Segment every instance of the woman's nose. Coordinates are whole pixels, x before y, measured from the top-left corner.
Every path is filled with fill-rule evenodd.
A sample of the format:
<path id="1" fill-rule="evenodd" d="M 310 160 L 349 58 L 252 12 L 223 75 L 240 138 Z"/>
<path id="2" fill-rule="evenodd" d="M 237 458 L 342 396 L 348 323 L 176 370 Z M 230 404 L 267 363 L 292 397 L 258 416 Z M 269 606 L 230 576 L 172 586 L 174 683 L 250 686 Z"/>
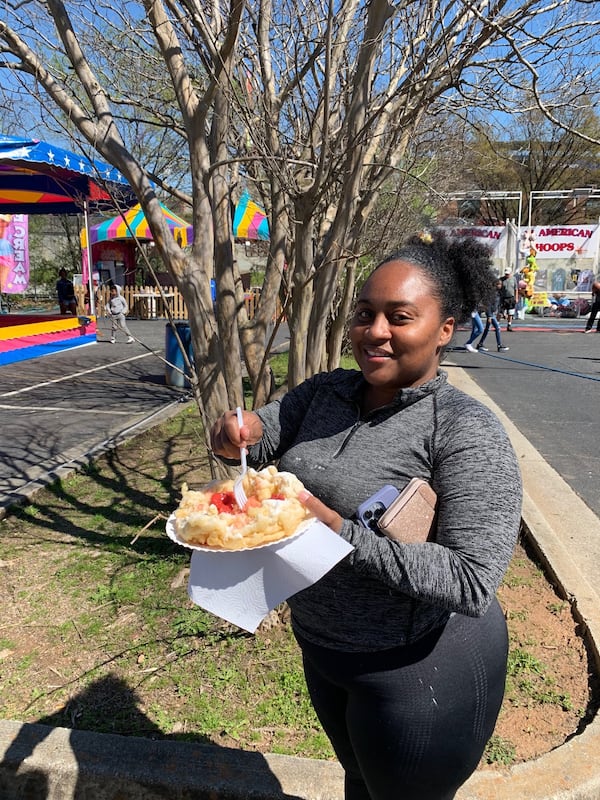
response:
<path id="1" fill-rule="evenodd" d="M 389 325 L 386 316 L 383 314 L 376 314 L 368 328 L 369 335 L 375 338 L 385 338 L 389 337 Z"/>

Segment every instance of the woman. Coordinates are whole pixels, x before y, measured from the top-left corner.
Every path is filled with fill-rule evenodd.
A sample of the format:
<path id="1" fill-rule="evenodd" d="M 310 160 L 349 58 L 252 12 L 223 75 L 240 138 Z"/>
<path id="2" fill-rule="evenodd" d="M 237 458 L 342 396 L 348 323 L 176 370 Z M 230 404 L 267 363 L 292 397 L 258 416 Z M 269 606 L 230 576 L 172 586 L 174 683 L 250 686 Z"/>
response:
<path id="1" fill-rule="evenodd" d="M 471 331 L 469 339 L 465 344 L 465 349 L 470 352 L 477 353 L 477 348 L 473 346 L 473 342 L 484 332 L 484 326 L 479 311 L 477 310 L 471 312 Z"/>
<path id="2" fill-rule="evenodd" d="M 308 488 L 301 501 L 321 520 L 354 546 L 355 551 L 314 585 L 289 598 L 294 631 L 303 653 L 306 679 L 314 707 L 344 769 L 347 800 L 449 800 L 476 767 L 494 727 L 503 696 L 507 651 L 506 625 L 495 595 L 512 554 L 520 522 L 521 480 L 514 453 L 499 420 L 483 405 L 449 385 L 438 363 L 456 328 L 480 302 L 487 302 L 493 277 L 487 250 L 474 241 L 449 242 L 439 234 L 413 239 L 373 271 L 360 293 L 349 333 L 360 372 L 340 370 L 314 376 L 278 400 L 253 413 L 244 412 L 244 424 L 239 429 L 234 412 L 226 412 L 214 425 L 210 435 L 215 453 L 234 459 L 240 446 L 249 446 L 249 457 L 256 466 L 277 459 L 280 469 L 294 472 Z M 439 497 L 435 540 L 416 544 L 399 544 L 360 525 L 355 518 L 356 507 L 387 483 L 401 490 L 413 476 L 428 479 Z"/>

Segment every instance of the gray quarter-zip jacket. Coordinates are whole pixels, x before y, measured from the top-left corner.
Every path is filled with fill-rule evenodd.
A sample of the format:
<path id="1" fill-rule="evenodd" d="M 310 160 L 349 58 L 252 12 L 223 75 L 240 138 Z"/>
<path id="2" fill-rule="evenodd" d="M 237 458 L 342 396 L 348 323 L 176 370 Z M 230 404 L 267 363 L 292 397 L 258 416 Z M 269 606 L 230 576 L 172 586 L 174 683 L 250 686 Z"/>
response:
<path id="1" fill-rule="evenodd" d="M 313 643 L 338 650 L 352 652 L 381 650 L 413 642 L 447 620 L 452 612 L 478 617 L 488 609 L 510 560 L 519 529 L 522 494 L 521 477 L 514 452 L 500 421 L 483 404 L 451 386 L 444 372 L 423 386 L 400 390 L 393 403 L 362 416 L 359 403 L 366 384 L 361 372 L 340 369 L 314 376 L 281 398 L 257 411 L 265 429 L 261 441 L 249 449 L 249 463 L 259 466 L 278 460 L 280 469 L 294 473 L 313 494 L 344 517 L 341 535 L 356 549 L 317 583 L 289 598 L 293 624 L 300 636 Z M 355 518 L 357 507 L 386 483 L 402 489 L 413 476 L 428 479 L 438 496 L 437 530 L 433 541 L 415 544 L 397 543 L 364 527 Z"/>

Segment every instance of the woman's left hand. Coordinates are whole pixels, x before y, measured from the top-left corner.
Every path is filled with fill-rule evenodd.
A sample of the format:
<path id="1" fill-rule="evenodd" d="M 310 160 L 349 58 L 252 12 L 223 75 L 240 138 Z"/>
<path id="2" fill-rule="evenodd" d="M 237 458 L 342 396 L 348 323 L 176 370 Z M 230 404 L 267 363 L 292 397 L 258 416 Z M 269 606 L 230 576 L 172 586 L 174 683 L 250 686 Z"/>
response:
<path id="1" fill-rule="evenodd" d="M 339 514 L 328 507 L 308 491 L 304 490 L 298 494 L 298 498 L 303 505 L 307 508 L 309 512 L 339 535 L 343 523 L 343 519 Z"/>

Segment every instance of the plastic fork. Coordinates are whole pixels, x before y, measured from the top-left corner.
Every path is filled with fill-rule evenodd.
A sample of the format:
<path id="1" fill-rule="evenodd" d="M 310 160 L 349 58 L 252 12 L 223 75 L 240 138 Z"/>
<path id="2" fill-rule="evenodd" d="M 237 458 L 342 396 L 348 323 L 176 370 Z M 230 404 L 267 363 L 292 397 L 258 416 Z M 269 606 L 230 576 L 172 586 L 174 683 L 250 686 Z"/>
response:
<path id="1" fill-rule="evenodd" d="M 246 448 L 241 447 L 240 449 L 241 471 L 234 483 L 233 491 L 236 502 L 240 509 L 245 509 L 248 501 L 243 485 L 243 479 L 247 471 L 247 467 Z M 243 419 L 241 407 L 237 407 L 236 411 L 238 424 L 241 429 L 243 423 Z"/>

